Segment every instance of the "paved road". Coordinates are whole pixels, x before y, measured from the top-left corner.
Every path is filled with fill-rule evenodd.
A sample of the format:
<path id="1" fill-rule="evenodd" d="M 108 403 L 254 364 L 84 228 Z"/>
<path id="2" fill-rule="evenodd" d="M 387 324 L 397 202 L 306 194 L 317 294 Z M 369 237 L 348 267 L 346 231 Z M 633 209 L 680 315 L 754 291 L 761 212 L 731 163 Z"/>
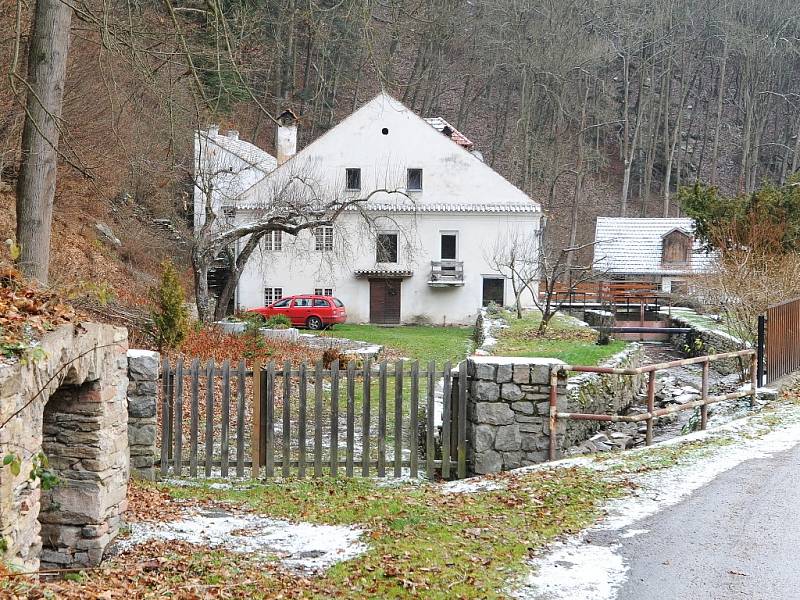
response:
<path id="1" fill-rule="evenodd" d="M 635 528 L 649 531 L 621 541 L 620 552 L 630 567 L 627 582 L 618 592 L 617 600 L 787 600 L 800 599 L 800 444 L 791 449 L 762 460 L 749 460 L 724 473 L 680 503 L 636 524 Z"/>

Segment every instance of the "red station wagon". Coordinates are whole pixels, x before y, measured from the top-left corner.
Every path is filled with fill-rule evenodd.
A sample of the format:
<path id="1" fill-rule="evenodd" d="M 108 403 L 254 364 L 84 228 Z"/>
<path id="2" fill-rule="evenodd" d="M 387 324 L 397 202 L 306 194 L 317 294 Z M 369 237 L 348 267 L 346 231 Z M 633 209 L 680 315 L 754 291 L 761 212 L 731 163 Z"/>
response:
<path id="1" fill-rule="evenodd" d="M 310 295 L 296 295 L 281 299 L 265 307 L 252 309 L 248 312 L 257 313 L 267 318 L 277 315 L 286 315 L 291 321 L 293 326 L 302 326 L 312 330 L 319 330 L 337 323 L 342 323 L 346 322 L 347 317 L 344 305 L 340 300 L 332 296 Z"/>

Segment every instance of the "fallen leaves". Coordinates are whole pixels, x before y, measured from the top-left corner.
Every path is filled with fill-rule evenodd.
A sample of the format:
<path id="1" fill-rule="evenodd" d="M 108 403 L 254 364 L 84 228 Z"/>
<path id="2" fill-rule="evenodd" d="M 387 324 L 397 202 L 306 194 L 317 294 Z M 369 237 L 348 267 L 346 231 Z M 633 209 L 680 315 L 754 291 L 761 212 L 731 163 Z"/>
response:
<path id="1" fill-rule="evenodd" d="M 22 354 L 29 345 L 43 334 L 75 319 L 75 311 L 56 294 L 50 291 L 39 289 L 27 283 L 16 269 L 10 266 L 0 264 L 0 354 Z"/>

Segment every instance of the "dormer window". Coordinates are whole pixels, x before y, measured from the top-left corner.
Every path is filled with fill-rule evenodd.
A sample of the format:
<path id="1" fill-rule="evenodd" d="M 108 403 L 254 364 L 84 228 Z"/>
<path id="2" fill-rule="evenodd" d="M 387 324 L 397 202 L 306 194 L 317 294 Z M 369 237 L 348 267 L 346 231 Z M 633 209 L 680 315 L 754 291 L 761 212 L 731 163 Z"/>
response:
<path id="1" fill-rule="evenodd" d="M 422 169 L 416 168 L 412 168 L 407 170 L 407 191 L 422 191 Z"/>
<path id="2" fill-rule="evenodd" d="M 675 229 L 662 236 L 662 263 L 667 264 L 681 264 L 686 265 L 690 263 L 692 254 L 693 240 L 692 236 L 685 231 L 680 229 Z"/>
<path id="3" fill-rule="evenodd" d="M 361 168 L 346 168 L 346 190 L 351 191 L 356 191 L 361 190 Z"/>

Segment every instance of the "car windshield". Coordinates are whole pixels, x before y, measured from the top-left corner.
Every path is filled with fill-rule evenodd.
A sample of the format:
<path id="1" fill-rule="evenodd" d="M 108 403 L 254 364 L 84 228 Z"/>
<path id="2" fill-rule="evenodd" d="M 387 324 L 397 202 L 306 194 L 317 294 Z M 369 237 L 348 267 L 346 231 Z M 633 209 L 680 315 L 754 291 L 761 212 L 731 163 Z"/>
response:
<path id="1" fill-rule="evenodd" d="M 341 300 L 337 299 L 339 298 L 335 298 L 333 299 L 335 306 L 339 307 L 343 307 L 344 305 Z"/>
<path id="2" fill-rule="evenodd" d="M 288 307 L 289 303 L 290 303 L 291 299 L 284 299 L 277 302 L 272 305 L 275 308 L 283 308 Z"/>

